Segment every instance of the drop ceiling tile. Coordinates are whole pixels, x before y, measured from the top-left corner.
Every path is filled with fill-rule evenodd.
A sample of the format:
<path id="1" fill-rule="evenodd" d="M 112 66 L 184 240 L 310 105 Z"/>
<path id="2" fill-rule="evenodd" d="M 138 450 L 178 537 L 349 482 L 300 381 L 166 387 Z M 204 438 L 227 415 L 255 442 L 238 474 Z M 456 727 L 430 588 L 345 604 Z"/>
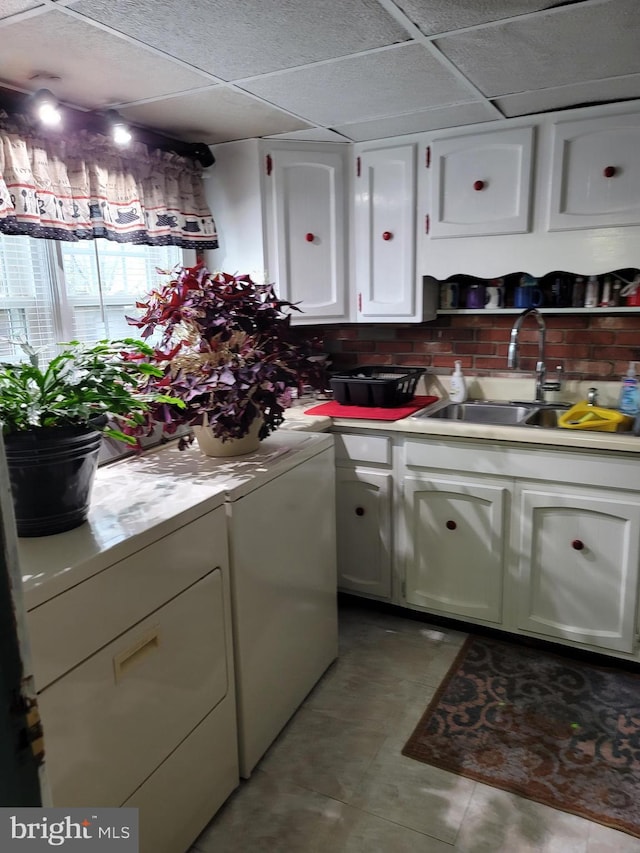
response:
<path id="1" fill-rule="evenodd" d="M 211 144 L 306 129 L 309 125 L 251 97 L 223 86 L 216 86 L 207 91 L 119 109 L 121 115 L 137 123 L 162 130 L 169 135 L 188 141 Z"/>
<path id="2" fill-rule="evenodd" d="M 314 123 L 326 126 L 335 126 L 351 121 L 365 120 L 442 105 L 454 101 L 468 100 L 470 95 L 468 88 L 444 67 L 421 45 L 413 44 L 303 69 L 299 69 L 241 84 L 243 88 Z"/>
<path id="3" fill-rule="evenodd" d="M 638 31 L 640 27 L 640 2 L 636 0 L 610 0 L 601 4 L 569 6 L 534 17 L 437 40 L 436 44 L 451 61 L 488 96 L 497 96 L 582 82 L 586 80 L 637 73 L 640 65 L 640 51 L 638 47 Z"/>
<path id="4" fill-rule="evenodd" d="M 83 0 L 72 7 L 77 11 L 157 48 L 226 80 L 231 80 L 345 55 L 408 40 L 408 33 L 374 0 L 294 0 L 272 0 L 267 4 L 262 0 L 120 0 Z"/>
<path id="5" fill-rule="evenodd" d="M 34 88 L 29 82 L 29 77 L 36 71 L 47 72 L 60 76 L 61 80 L 49 83 L 47 87 L 60 99 L 79 106 L 97 109 L 111 103 L 143 99 L 181 91 L 198 86 L 208 85 L 208 79 L 149 52 L 135 47 L 128 42 L 58 11 L 52 11 L 7 25 L 1 29 L 0 78 L 24 88 Z"/>
<path id="6" fill-rule="evenodd" d="M 428 110 L 407 115 L 396 116 L 360 123 L 340 125 L 335 127 L 336 131 L 354 142 L 360 142 L 413 133 L 425 132 L 443 128 L 453 127 L 494 120 L 499 117 L 484 101 Z"/>
<path id="7" fill-rule="evenodd" d="M 20 12 L 31 10 L 43 5 L 39 0 L 3 0 L 0 4 L 0 19 L 7 18 Z"/>
<path id="8" fill-rule="evenodd" d="M 496 104 L 506 117 L 511 117 L 601 102 L 635 99 L 640 99 L 640 73 L 623 77 L 540 90 L 510 95 L 495 100 Z"/>
<path id="9" fill-rule="evenodd" d="M 453 3 L 449 0 L 395 0 L 395 3 L 424 34 L 431 35 L 457 29 L 509 18 L 547 8 L 552 4 L 552 0 L 499 0 L 457 0 Z"/>
<path id="10" fill-rule="evenodd" d="M 271 138 L 315 142 L 349 142 L 349 138 L 333 130 L 325 128 L 310 128 L 310 129 L 278 134 L 274 134 Z"/>

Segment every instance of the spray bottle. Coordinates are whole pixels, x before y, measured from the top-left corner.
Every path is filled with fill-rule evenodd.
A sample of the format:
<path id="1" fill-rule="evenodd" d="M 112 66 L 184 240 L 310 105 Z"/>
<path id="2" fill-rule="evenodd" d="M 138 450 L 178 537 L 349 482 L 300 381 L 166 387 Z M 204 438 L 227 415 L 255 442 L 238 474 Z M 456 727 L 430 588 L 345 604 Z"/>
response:
<path id="1" fill-rule="evenodd" d="M 638 385 L 638 381 L 635 368 L 637 362 L 629 362 L 629 366 L 626 374 L 623 378 L 618 407 L 621 413 L 634 416 L 638 414 L 640 407 L 640 398 Z"/>

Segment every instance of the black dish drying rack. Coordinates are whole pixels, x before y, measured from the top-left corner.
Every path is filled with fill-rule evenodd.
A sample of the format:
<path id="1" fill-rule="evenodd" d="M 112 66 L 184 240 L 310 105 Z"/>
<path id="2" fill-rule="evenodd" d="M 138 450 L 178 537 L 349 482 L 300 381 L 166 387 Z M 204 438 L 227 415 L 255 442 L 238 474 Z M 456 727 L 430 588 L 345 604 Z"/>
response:
<path id="1" fill-rule="evenodd" d="M 415 368 L 392 365 L 384 366 L 363 366 L 333 374 L 330 379 L 330 384 L 333 394 L 333 399 L 342 404 L 370 407 L 397 407 L 413 400 L 419 378 L 427 371 L 423 368 Z"/>

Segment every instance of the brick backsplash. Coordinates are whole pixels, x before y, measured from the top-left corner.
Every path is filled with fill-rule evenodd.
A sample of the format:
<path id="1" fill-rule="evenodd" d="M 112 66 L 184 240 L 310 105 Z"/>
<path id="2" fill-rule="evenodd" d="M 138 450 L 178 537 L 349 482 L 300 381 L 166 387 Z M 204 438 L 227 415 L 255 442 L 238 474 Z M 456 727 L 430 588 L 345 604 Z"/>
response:
<path id="1" fill-rule="evenodd" d="M 324 351 L 331 353 L 333 370 L 368 364 L 392 364 L 424 366 L 436 374 L 450 374 L 456 360 L 460 360 L 464 371 L 479 376 L 513 376 L 534 371 L 538 353 L 537 325 L 533 319 L 526 319 L 520 333 L 520 370 L 516 372 L 507 369 L 507 353 L 510 330 L 517 315 L 483 314 L 440 315 L 433 322 L 411 325 L 363 324 L 359 325 L 306 327 L 304 331 L 322 339 Z M 617 379 L 625 372 L 629 361 L 640 361 L 640 314 L 548 314 L 544 316 L 547 329 L 545 358 L 548 371 L 561 364 L 567 378 L 580 380 Z"/>

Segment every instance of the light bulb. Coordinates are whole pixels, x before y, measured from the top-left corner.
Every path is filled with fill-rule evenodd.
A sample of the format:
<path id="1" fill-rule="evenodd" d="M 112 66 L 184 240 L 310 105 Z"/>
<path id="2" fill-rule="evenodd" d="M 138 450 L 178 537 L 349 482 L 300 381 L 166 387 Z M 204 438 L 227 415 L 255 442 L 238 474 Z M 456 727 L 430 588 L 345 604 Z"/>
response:
<path id="1" fill-rule="evenodd" d="M 113 141 L 118 145 L 127 145 L 132 139 L 132 135 L 126 125 L 122 124 L 115 124 L 112 129 Z"/>
<path id="2" fill-rule="evenodd" d="M 62 117 L 60 110 L 58 108 L 58 102 L 49 90 L 43 89 L 35 93 L 34 98 L 37 115 L 40 121 L 48 126 L 55 126 L 60 124 Z"/>

